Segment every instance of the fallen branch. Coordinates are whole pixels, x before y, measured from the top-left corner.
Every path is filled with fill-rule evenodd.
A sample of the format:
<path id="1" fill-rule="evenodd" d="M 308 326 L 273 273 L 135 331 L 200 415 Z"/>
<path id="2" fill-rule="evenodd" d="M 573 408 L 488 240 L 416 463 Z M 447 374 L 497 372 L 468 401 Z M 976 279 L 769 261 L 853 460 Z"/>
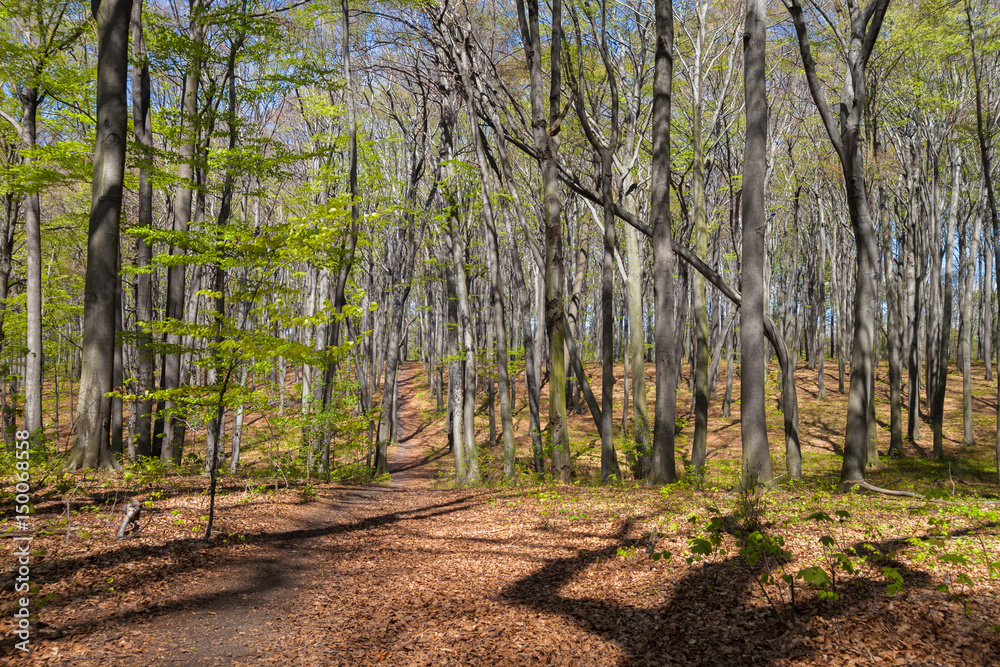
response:
<path id="1" fill-rule="evenodd" d="M 124 540 L 126 536 L 129 532 L 133 534 L 141 530 L 138 521 L 141 510 L 141 502 L 134 498 L 126 507 L 123 520 L 117 534 L 117 540 Z"/>

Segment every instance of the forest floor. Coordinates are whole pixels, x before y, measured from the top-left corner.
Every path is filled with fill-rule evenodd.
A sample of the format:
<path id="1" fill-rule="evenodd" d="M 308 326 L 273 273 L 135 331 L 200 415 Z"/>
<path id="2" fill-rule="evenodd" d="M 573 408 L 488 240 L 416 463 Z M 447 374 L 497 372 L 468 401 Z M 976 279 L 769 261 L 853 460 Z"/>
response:
<path id="1" fill-rule="evenodd" d="M 665 487 L 534 484 L 455 489 L 445 483 L 452 459 L 418 364 L 407 364 L 400 379 L 400 445 L 391 452 L 389 484 L 314 484 L 309 492 L 225 476 L 218 501 L 216 531 L 210 543 L 203 541 L 208 502 L 204 477 L 167 476 L 141 488 L 92 483 L 88 492 L 44 492 L 36 505 L 32 551 L 32 599 L 38 610 L 28 659 L 15 650 L 9 629 L 14 610 L 12 550 L 3 538 L 0 664 L 95 665 L 743 665 L 1000 665 L 1000 543 L 996 505 L 974 497 L 955 502 L 840 494 L 826 482 L 836 452 L 821 456 L 824 440 L 816 419 L 836 430 L 837 395 L 817 407 L 802 397 L 804 447 L 815 463 L 813 480 L 750 497 L 718 481 Z M 138 535 L 120 542 L 113 538 L 126 493 L 148 501 Z M 755 525 L 782 543 L 783 556 L 747 546 Z M 960 486 L 977 484 L 978 465 L 955 466 Z M 0 535 L 11 536 L 11 501 L 4 500 Z M 956 488 L 949 466 L 946 479 L 936 467 L 932 487 Z M 720 467 L 730 447 L 713 439 L 713 461 Z M 815 584 L 819 567 L 837 576 L 820 591 Z M 886 589 L 894 581 L 883 567 L 902 576 L 901 590 Z M 738 422 L 728 420 L 722 434 L 738 433 Z M 803 578 L 781 579 L 809 569 Z"/>

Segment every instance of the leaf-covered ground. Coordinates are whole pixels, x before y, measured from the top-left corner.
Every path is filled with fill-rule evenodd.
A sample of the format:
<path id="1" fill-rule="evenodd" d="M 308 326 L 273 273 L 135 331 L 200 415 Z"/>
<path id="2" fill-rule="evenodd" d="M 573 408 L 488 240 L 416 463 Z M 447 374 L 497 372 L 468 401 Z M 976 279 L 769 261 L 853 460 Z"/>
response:
<path id="1" fill-rule="evenodd" d="M 65 525 L 65 495 L 38 503 L 33 525 L 53 529 L 35 537 L 31 577 L 42 587 L 32 597 L 41 604 L 29 661 L 36 664 L 153 665 L 501 665 L 819 664 L 991 665 L 1000 663 L 1000 548 L 996 506 L 983 501 L 927 501 L 837 494 L 818 481 L 765 494 L 761 532 L 784 541 L 784 555 L 760 558 L 739 549 L 753 526 L 739 494 L 723 483 L 681 484 L 665 489 L 556 485 L 450 490 L 437 477 L 451 465 L 440 430 L 409 368 L 401 398 L 401 445 L 393 455 L 391 485 L 317 485 L 317 497 L 228 479 L 220 503 L 216 538 L 201 542 L 207 506 L 204 479 L 171 477 L 138 496 L 151 501 L 138 536 L 120 543 L 113 538 L 125 495 L 111 488 L 74 495 L 69 529 Z M 1 663 L 24 664 L 7 631 L 13 611 L 11 551 L 4 539 Z M 844 556 L 825 592 L 793 577 L 794 589 L 780 577 L 817 566 L 828 572 L 838 553 Z M 903 589 L 890 594 L 885 567 L 902 576 Z"/>

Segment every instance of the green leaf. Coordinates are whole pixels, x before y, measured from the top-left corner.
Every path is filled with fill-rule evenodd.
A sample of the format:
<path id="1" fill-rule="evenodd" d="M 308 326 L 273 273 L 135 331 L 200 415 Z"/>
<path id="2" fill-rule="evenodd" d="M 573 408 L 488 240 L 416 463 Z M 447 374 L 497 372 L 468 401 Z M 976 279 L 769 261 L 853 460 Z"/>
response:
<path id="1" fill-rule="evenodd" d="M 690 552 L 705 556 L 711 555 L 713 548 L 712 543 L 707 540 L 700 538 L 695 538 L 691 540 Z"/>
<path id="2" fill-rule="evenodd" d="M 830 577 L 822 567 L 814 566 L 799 571 L 796 577 L 804 580 L 808 584 L 821 588 L 825 588 L 831 581 Z"/>

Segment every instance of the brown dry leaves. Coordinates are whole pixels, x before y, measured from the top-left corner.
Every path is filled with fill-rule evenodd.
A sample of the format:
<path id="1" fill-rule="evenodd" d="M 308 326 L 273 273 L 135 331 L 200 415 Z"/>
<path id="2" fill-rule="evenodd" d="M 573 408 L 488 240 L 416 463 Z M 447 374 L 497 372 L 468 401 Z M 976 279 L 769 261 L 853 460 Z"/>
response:
<path id="1" fill-rule="evenodd" d="M 138 538 L 118 543 L 101 512 L 80 512 L 73 520 L 92 531 L 90 538 L 39 537 L 34 546 L 46 549 L 32 567 L 42 595 L 54 594 L 41 611 L 32 660 L 39 664 L 142 664 L 631 665 L 682 664 L 995 664 L 998 659 L 996 589 L 981 565 L 945 567 L 892 537 L 927 534 L 928 515 L 907 513 L 905 504 L 881 499 L 839 497 L 857 519 L 836 527 L 804 521 L 793 497 L 771 514 L 772 530 L 786 536 L 794 570 L 823 560 L 816 537 L 829 532 L 845 545 L 874 540 L 885 546 L 906 577 L 907 593 L 888 598 L 881 580 L 856 588 L 844 585 L 840 602 L 818 601 L 813 592 L 797 588 L 796 620 L 774 586 L 769 592 L 778 609 L 770 607 L 748 569 L 738 563 L 732 538 L 725 543 L 729 553 L 708 567 L 684 563 L 688 541 L 712 514 L 707 505 L 729 511 L 731 497 L 680 491 L 665 497 L 654 491 L 544 487 L 510 492 L 323 488 L 320 501 L 302 505 L 296 494 L 257 498 L 235 493 L 221 499 L 226 534 L 205 547 L 191 530 L 204 511 L 201 496 L 180 494 L 158 502 Z M 950 596 L 932 588 L 962 570 L 977 583 L 962 596 Z M 670 562 L 650 560 L 645 550 L 648 531 L 658 523 L 661 535 L 657 548 L 675 554 Z M 995 529 L 956 517 L 950 531 L 965 534 L 974 527 L 996 547 Z M 1 601 L 8 620 L 12 599 L 7 588 Z M 7 642 L 1 655 L 19 664 Z"/>

